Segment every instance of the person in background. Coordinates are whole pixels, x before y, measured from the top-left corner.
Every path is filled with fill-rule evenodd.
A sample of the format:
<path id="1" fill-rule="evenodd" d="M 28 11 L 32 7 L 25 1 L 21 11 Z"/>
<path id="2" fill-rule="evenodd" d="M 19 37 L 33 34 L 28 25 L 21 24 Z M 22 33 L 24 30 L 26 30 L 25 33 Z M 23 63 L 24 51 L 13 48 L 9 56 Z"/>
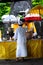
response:
<path id="1" fill-rule="evenodd" d="M 19 27 L 16 29 L 14 37 L 14 40 L 17 40 L 17 44 L 16 53 L 16 61 L 22 60 L 23 62 L 24 57 L 27 57 L 27 50 L 26 39 L 26 35 L 25 34 L 27 30 L 26 29 L 22 27 L 23 23 L 24 22 L 19 20 L 18 23 Z"/>
<path id="2" fill-rule="evenodd" d="M 9 40 L 12 40 L 13 35 L 14 37 L 14 32 L 12 28 L 8 27 L 7 35 L 8 35 Z"/>

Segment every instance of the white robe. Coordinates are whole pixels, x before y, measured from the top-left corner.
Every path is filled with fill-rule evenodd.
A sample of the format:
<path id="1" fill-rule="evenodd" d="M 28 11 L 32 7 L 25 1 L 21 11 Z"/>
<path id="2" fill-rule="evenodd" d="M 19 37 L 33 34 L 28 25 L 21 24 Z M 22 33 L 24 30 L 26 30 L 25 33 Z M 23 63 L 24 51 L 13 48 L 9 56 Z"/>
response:
<path id="1" fill-rule="evenodd" d="M 20 25 L 19 28 L 18 27 L 15 33 L 14 37 L 15 41 L 17 38 L 17 46 L 16 53 L 16 57 L 26 57 L 27 55 L 27 49 L 26 40 L 26 36 L 25 35 L 26 29 L 21 27 Z"/>

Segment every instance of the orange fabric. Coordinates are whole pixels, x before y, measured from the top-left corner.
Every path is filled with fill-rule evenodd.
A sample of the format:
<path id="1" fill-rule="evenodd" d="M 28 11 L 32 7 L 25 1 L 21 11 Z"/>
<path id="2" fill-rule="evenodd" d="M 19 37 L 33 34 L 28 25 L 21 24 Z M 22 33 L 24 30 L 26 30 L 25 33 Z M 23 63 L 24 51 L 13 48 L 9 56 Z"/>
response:
<path id="1" fill-rule="evenodd" d="M 34 27 L 34 32 L 36 32 L 36 28 L 35 27 L 34 22 L 29 22 L 31 23 L 25 22 L 23 25 L 24 28 L 27 24 L 28 31 L 29 30 L 33 27 Z M 20 25 L 17 24 L 13 24 L 12 27 L 14 28 L 14 32 L 18 27 Z"/>
<path id="2" fill-rule="evenodd" d="M 23 26 L 24 28 L 27 24 L 28 31 L 29 30 L 33 27 L 34 27 L 34 32 L 36 32 L 36 28 L 35 27 L 34 22 L 29 22 L 31 23 L 26 22 Z"/>
<path id="3" fill-rule="evenodd" d="M 14 32 L 18 27 L 18 24 L 13 24 L 12 23 L 11 28 L 14 28 Z"/>

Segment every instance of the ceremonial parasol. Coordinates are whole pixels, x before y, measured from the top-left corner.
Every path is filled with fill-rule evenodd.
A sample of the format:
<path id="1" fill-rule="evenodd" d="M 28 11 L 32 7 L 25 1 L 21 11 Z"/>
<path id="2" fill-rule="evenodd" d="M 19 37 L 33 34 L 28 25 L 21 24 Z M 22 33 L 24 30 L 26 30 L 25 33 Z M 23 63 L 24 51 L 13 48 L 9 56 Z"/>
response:
<path id="1" fill-rule="evenodd" d="M 9 22 L 13 23 L 17 22 L 17 18 L 13 15 L 3 15 L 2 18 L 2 22 L 5 23 L 9 23 Z"/>
<path id="2" fill-rule="evenodd" d="M 41 14 L 39 15 L 43 14 L 43 6 L 39 5 L 36 5 L 36 6 L 32 8 L 29 12 L 32 13 L 33 10 L 33 14 L 35 9 L 36 11 L 36 13 Z M 38 9 L 38 13 L 37 11 Z"/>

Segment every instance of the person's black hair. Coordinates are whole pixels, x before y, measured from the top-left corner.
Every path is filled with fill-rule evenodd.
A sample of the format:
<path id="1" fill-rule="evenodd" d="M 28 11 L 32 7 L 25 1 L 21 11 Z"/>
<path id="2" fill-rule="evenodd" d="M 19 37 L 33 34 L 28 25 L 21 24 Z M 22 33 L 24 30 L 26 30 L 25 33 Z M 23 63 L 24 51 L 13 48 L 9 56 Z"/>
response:
<path id="1" fill-rule="evenodd" d="M 25 19 L 21 18 L 20 21 L 25 22 Z"/>
<path id="2" fill-rule="evenodd" d="M 22 26 L 24 24 L 19 24 L 19 26 Z"/>

